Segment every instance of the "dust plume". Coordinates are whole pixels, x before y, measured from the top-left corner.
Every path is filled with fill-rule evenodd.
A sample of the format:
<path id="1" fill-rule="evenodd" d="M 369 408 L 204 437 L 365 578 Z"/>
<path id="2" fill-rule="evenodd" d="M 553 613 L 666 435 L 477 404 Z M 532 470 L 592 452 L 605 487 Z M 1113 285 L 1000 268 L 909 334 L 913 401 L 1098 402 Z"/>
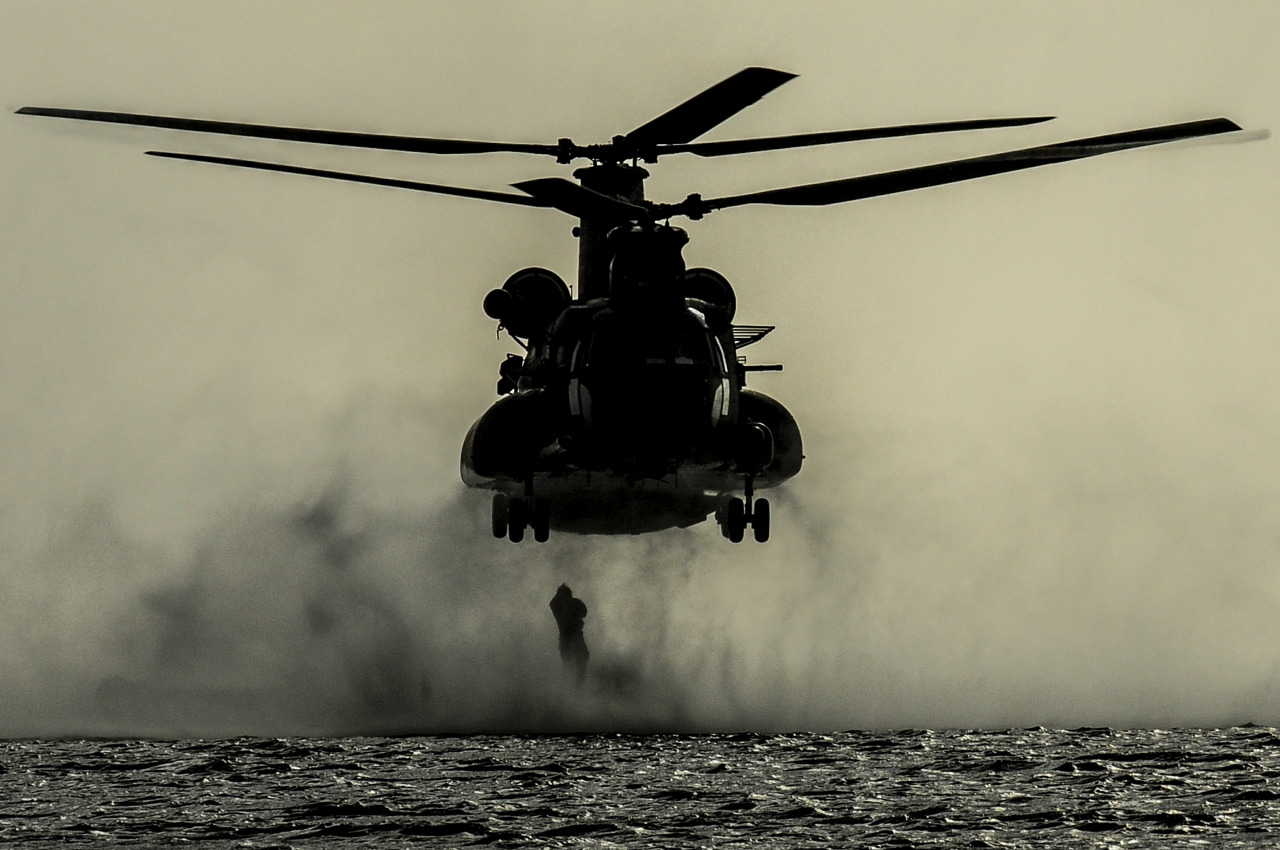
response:
<path id="1" fill-rule="evenodd" d="M 736 728 L 761 722 L 743 709 L 746 683 L 736 680 L 732 647 L 714 613 L 722 602 L 694 588 L 706 542 L 725 543 L 707 529 L 670 536 L 613 540 L 557 535 L 549 544 L 514 546 L 489 534 L 487 499 L 452 482 L 433 482 L 439 492 L 428 507 L 394 510 L 367 495 L 369 468 L 339 475 L 315 494 L 288 503 L 224 505 L 184 548 L 146 542 L 106 501 L 88 503 L 59 525 L 21 574 L 10 569 L 8 641 L 0 657 L 9 697 L 0 718 L 6 734 L 195 736 L 482 730 L 630 730 Z M 556 624 L 545 601 L 563 580 L 591 603 L 592 666 L 582 683 L 561 665 Z"/>
<path id="2" fill-rule="evenodd" d="M 28 646 L 43 662 L 23 682 L 28 717 L 10 700 L 12 733 L 138 735 L 317 734 L 480 729 L 554 729 L 593 724 L 602 708 L 624 726 L 661 718 L 660 700 L 638 699 L 633 706 L 606 708 L 591 694 L 575 689 L 558 662 L 556 629 L 545 603 L 563 569 L 556 561 L 575 562 L 588 554 L 572 541 L 558 553 L 507 552 L 487 534 L 483 505 L 460 493 L 426 517 L 363 516 L 344 493 L 334 491 L 313 504 L 282 511 L 234 511 L 204 532 L 187 561 L 178 564 L 123 537 L 104 506 L 91 506 L 40 559 L 39 568 L 61 577 L 58 607 L 44 610 L 32 642 L 53 639 L 66 645 Z M 617 663 L 607 690 L 615 696 L 635 684 L 635 665 Z M 568 570 L 585 580 L 581 567 Z"/>
<path id="3" fill-rule="evenodd" d="M 313 348 L 314 332 L 279 335 L 280 311 L 234 309 L 236 326 L 259 346 L 247 355 L 219 331 L 179 335 L 163 353 L 172 361 L 199 349 L 179 381 L 131 359 L 137 340 L 83 329 L 82 372 L 28 377 L 1 505 L 4 617 L 0 619 L 0 730 L 5 734 L 202 735 L 484 730 L 709 730 L 993 726 L 1178 725 L 1276 721 L 1280 668 L 1274 552 L 1280 529 L 1274 404 L 1252 393 L 1270 366 L 1250 356 L 1271 332 L 1265 323 L 1183 294 L 1121 290 L 1105 314 L 1064 297 L 989 314 L 995 295 L 913 305 L 912 322 L 951 333 L 903 340 L 895 300 L 862 304 L 871 314 L 850 369 L 821 342 L 782 358 L 799 366 L 776 391 L 798 413 L 809 458 L 800 476 L 775 492 L 771 542 L 730 545 L 710 525 L 634 538 L 555 536 L 545 545 L 492 539 L 486 497 L 456 482 L 457 442 L 490 388 L 493 353 L 440 330 L 430 344 L 478 367 L 411 369 L 383 349 L 383 314 L 326 324 L 337 352 Z M 548 599 L 563 582 L 589 605 L 590 668 L 581 688 L 563 674 Z M 247 263 L 233 278 L 268 277 Z M 386 381 L 353 392 L 367 374 Z"/>
<path id="4" fill-rule="evenodd" d="M 0 715 L 6 734 L 197 735 L 472 731 L 684 731 L 928 726 L 1137 725 L 1267 721 L 1274 694 L 1274 651 L 1251 640 L 1270 603 L 1247 572 L 1202 569 L 1248 517 L 1226 526 L 1187 514 L 1185 536 L 1170 536 L 1165 525 L 1195 505 L 1159 477 L 1159 455 L 1129 445 L 1123 466 L 1051 464 L 1033 446 L 1006 447 L 1020 463 L 1022 487 L 991 480 L 988 462 L 956 455 L 941 473 L 910 466 L 910 441 L 863 434 L 863 444 L 825 446 L 827 458 L 860 470 L 835 504 L 800 486 L 768 493 L 780 521 L 769 545 L 729 545 L 712 527 L 623 539 L 555 535 L 548 544 L 511 545 L 488 534 L 487 499 L 450 482 L 433 481 L 434 496 L 396 509 L 377 497 L 386 483 L 373 460 L 348 457 L 328 483 L 293 497 L 225 505 L 182 548 L 144 539 L 104 500 L 70 513 L 20 573 L 8 572 L 6 642 L 0 661 L 7 697 Z M 581 685 L 562 665 L 547 600 L 562 582 L 588 603 L 591 664 Z M 1065 454 L 1097 452 L 1097 434 L 1057 441 Z M 815 487 L 834 486 L 829 473 L 810 472 Z"/>

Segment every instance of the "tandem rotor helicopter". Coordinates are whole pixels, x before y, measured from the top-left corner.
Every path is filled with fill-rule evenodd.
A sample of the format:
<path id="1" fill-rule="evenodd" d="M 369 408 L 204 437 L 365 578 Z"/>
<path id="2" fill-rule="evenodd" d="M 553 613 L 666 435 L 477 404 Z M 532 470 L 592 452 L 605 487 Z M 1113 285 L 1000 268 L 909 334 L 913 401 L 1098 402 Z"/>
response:
<path id="1" fill-rule="evenodd" d="M 746 387 L 746 375 L 782 366 L 747 364 L 740 352 L 775 329 L 771 326 L 735 324 L 736 294 L 724 276 L 707 268 L 686 268 L 681 252 L 689 237 L 671 218 L 698 219 L 714 211 L 750 204 L 821 207 L 1162 143 L 1240 131 L 1225 117 L 1154 127 L 877 174 L 713 198 L 692 194 L 674 204 L 657 203 L 644 198 L 645 165 L 677 152 L 712 157 L 893 137 L 1029 125 L 1051 119 L 1036 117 L 958 121 L 720 141 L 693 141 L 796 75 L 752 66 L 720 82 L 626 134 L 600 144 L 578 145 L 566 137 L 553 144 L 502 143 L 333 131 L 76 109 L 24 107 L 21 114 L 330 145 L 446 155 L 509 152 L 548 155 L 561 164 L 587 160 L 570 181 L 556 176 L 512 184 L 516 194 L 197 154 L 147 151 L 149 155 L 355 182 L 532 207 L 554 208 L 577 218 L 579 249 L 576 296 L 557 274 L 539 267 L 520 270 L 484 298 L 483 310 L 522 347 L 523 355 L 509 355 L 499 368 L 498 399 L 472 426 L 462 447 L 461 476 L 468 487 L 493 490 L 492 533 L 519 543 L 529 528 L 539 543 L 554 529 L 587 534 L 635 534 L 694 525 L 712 515 L 729 541 L 741 542 L 748 526 L 759 543 L 770 537 L 770 503 L 755 491 L 778 485 L 799 473 L 804 455 L 797 421 L 779 401 Z"/>

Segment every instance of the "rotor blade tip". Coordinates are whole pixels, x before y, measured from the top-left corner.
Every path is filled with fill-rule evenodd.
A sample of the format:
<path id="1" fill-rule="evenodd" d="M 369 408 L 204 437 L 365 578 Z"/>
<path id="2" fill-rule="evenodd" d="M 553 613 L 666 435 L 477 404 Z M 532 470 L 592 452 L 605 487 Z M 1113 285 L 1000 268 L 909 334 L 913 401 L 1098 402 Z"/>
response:
<path id="1" fill-rule="evenodd" d="M 1235 130 L 1227 131 L 1217 137 L 1218 140 L 1225 143 L 1241 143 L 1268 140 L 1271 136 L 1271 131 L 1265 128 L 1250 130 L 1245 130 L 1241 128 Z"/>
<path id="2" fill-rule="evenodd" d="M 546 185 L 543 181 L 549 180 L 555 178 L 538 178 L 509 184 L 511 188 L 517 189 L 530 195 L 534 195 L 540 185 Z"/>
<path id="3" fill-rule="evenodd" d="M 766 84 L 770 90 L 777 88 L 796 78 L 798 74 L 766 67 L 754 66 L 748 68 L 741 72 L 741 76 L 754 76 L 757 80 L 768 81 Z"/>

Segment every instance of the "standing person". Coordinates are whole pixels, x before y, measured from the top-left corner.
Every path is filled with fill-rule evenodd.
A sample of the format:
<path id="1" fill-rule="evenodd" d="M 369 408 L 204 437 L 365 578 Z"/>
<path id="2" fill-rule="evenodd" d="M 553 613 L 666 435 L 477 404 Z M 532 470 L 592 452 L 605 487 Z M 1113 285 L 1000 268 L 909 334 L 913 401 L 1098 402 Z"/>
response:
<path id="1" fill-rule="evenodd" d="M 589 653 L 583 634 L 583 622 L 587 612 L 587 606 L 579 599 L 573 596 L 571 589 L 565 584 L 561 584 L 549 605 L 556 620 L 559 632 L 559 653 L 566 668 L 572 667 L 577 681 L 581 682 L 585 675 Z"/>

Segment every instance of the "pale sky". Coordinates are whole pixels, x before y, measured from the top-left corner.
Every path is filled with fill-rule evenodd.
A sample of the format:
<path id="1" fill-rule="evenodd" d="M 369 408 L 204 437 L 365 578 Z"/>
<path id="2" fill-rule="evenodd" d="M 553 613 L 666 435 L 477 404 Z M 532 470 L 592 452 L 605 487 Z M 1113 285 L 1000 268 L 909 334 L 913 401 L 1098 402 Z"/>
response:
<path id="1" fill-rule="evenodd" d="M 484 539 L 485 495 L 464 492 L 455 468 L 465 428 L 492 402 L 497 365 L 509 349 L 479 308 L 484 294 L 524 265 L 574 272 L 573 222 L 561 213 L 143 157 L 149 149 L 236 156 L 489 189 L 570 170 L 529 155 L 432 158 L 13 116 L 24 105 L 90 108 L 323 128 L 504 141 L 608 141 L 746 66 L 764 65 L 800 76 L 705 136 L 722 139 L 965 118 L 1056 115 L 1040 126 L 704 160 L 672 156 L 650 168 L 649 197 L 668 202 L 836 178 L 1149 126 L 1225 115 L 1247 129 L 1280 129 L 1280 7 L 1273 2 L 649 2 L 0 2 L 0 284 L 6 309 L 0 312 L 0 552 L 2 733 L 91 728 L 127 733 L 145 727 L 126 703 L 106 722 L 98 695 L 105 679 L 135 687 L 272 688 L 324 679 L 333 706 L 349 698 L 331 659 L 389 641 L 350 608 L 350 589 L 322 591 L 344 614 L 342 638 L 314 639 L 286 625 L 314 608 L 316 555 L 288 535 L 288 517 L 340 486 L 344 527 L 372 541 L 358 560 L 360 595 L 397 614 L 419 673 L 489 706 L 511 701 L 506 686 L 440 663 L 445 653 L 491 657 L 525 641 L 551 646 L 546 601 L 564 579 L 589 603 L 593 659 L 630 671 L 656 695 L 640 709 L 620 697 L 587 715 L 596 723 L 793 727 L 1280 723 L 1280 151 L 1275 140 L 1149 149 L 824 209 L 734 208 L 688 224 L 687 262 L 723 271 L 739 293 L 739 321 L 779 325 L 750 355 L 787 368 L 751 380 L 795 412 L 806 439 L 806 468 L 775 497 L 773 541 L 732 547 L 709 525 L 643 540 L 557 540 L 542 548 Z M 294 730 L 306 724 L 282 707 L 270 720 L 230 710 L 230 728 Z M 429 620 L 443 599 L 470 624 L 465 649 Z M 319 707 L 306 728 L 341 728 L 348 716 Z M 234 629 L 260 637 L 237 643 L 221 615 L 254 600 Z M 434 704 L 429 723 L 446 725 L 463 710 Z M 192 707 L 188 729 L 221 728 Z"/>

